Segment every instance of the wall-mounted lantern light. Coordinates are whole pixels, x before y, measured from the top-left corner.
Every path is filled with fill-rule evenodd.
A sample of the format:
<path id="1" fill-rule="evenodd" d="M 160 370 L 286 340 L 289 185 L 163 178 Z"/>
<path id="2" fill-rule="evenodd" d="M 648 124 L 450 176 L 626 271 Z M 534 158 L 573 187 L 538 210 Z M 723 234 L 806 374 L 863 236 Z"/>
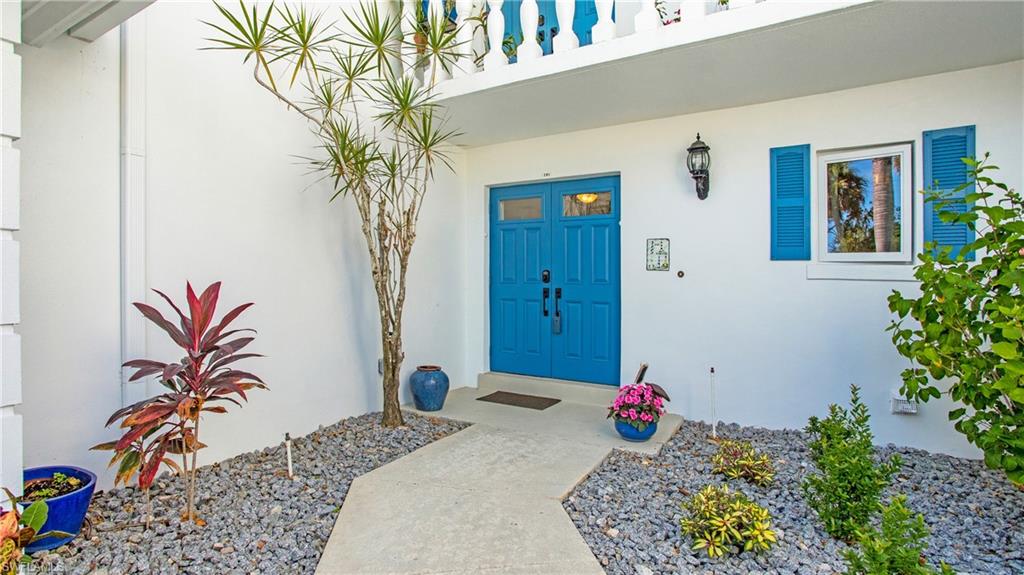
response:
<path id="1" fill-rule="evenodd" d="M 696 141 L 693 142 L 688 149 L 687 164 L 688 170 L 695 181 L 698 198 L 702 200 L 707 198 L 709 191 L 709 184 L 710 148 L 701 138 L 698 132 Z"/>

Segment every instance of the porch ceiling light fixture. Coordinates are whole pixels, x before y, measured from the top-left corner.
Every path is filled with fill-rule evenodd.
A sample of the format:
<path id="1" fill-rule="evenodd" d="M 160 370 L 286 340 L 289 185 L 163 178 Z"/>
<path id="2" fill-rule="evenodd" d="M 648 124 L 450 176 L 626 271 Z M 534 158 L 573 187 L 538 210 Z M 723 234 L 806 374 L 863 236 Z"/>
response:
<path id="1" fill-rule="evenodd" d="M 703 200 L 707 198 L 709 191 L 709 183 L 710 147 L 703 141 L 702 141 L 699 132 L 697 138 L 688 148 L 687 163 L 688 170 L 695 181 L 697 194 L 699 199 Z"/>
<path id="2" fill-rule="evenodd" d="M 599 195 L 596 193 L 579 193 L 574 196 L 576 200 L 583 204 L 590 204 L 594 202 L 598 199 Z"/>

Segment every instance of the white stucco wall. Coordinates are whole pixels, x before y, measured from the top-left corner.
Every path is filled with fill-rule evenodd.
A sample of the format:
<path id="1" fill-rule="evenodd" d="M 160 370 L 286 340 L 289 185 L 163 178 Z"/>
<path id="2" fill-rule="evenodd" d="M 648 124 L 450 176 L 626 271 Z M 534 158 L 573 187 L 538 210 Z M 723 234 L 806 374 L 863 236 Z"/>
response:
<path id="1" fill-rule="evenodd" d="M 181 300 L 187 279 L 199 289 L 214 281 L 223 280 L 221 313 L 248 300 L 257 303 L 235 323 L 260 332 L 250 350 L 269 356 L 244 364 L 270 384 L 271 392 L 252 391 L 248 405 L 204 422 L 205 460 L 210 461 L 280 442 L 285 432 L 300 435 L 344 417 L 379 410 L 378 324 L 364 241 L 347 199 L 328 204 L 328 193 L 293 156 L 312 154 L 313 141 L 305 125 L 252 83 L 251 71 L 236 53 L 198 51 L 207 32 L 198 19 L 215 19 L 213 5 L 205 3 L 157 3 L 141 14 L 148 22 L 146 102 L 146 284 Z M 102 424 L 120 402 L 118 99 L 119 38 L 116 32 L 88 45 L 65 37 L 44 48 L 26 50 L 24 173 L 25 272 L 23 276 L 25 361 L 24 377 L 25 465 L 62 462 L 104 470 L 107 456 L 86 449 L 115 435 Z M 455 386 L 464 385 L 463 308 L 464 261 L 461 186 L 455 175 L 441 173 L 425 204 L 410 276 L 406 321 L 406 373 L 422 362 L 444 365 Z M 180 356 L 161 331 L 151 327 L 146 338 L 150 357 L 172 361 Z M 155 295 L 148 302 L 166 309 Z"/>
<path id="2" fill-rule="evenodd" d="M 696 419 L 709 419 L 708 367 L 717 368 L 719 420 L 772 427 L 802 427 L 810 415 L 822 413 L 829 402 L 846 401 L 849 383 L 859 384 L 872 411 L 877 439 L 957 454 L 975 454 L 946 420 L 947 405 L 939 400 L 923 406 L 918 416 L 889 415 L 889 397 L 907 363 L 895 353 L 885 329 L 890 319 L 885 297 L 894 289 L 913 289 L 911 282 L 807 280 L 807 262 L 774 262 L 769 260 L 769 147 L 809 143 L 816 150 L 896 142 L 915 141 L 915 190 L 922 183 L 921 141 L 922 131 L 976 123 L 978 152 L 991 151 L 1005 181 L 1020 188 L 1024 97 L 1022 93 L 1022 62 L 1002 65 L 772 103 L 657 120 L 477 148 L 467 151 L 467 374 L 488 370 L 487 259 L 487 186 L 613 172 L 621 173 L 622 239 L 622 377 L 630 379 L 641 361 L 650 363 L 649 379 L 665 386 L 673 398 L 671 410 Z M 684 163 L 684 151 L 699 131 L 712 148 L 711 194 L 705 202 L 697 199 Z M 672 272 L 645 272 L 645 239 L 653 237 L 671 238 Z M 920 239 L 920 217 L 915 215 L 916 236 Z"/>

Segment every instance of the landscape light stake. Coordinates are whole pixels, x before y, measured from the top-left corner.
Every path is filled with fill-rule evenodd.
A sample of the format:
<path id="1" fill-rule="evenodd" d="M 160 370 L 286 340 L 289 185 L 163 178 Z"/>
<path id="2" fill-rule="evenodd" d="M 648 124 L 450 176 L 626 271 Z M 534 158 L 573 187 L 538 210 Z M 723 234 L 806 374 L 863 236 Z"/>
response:
<path id="1" fill-rule="evenodd" d="M 294 479 L 293 468 L 292 446 L 292 442 L 289 433 L 285 433 L 285 444 L 287 460 L 287 475 L 288 479 Z"/>
<path id="2" fill-rule="evenodd" d="M 711 415 L 712 423 L 712 439 L 717 439 L 717 420 L 716 409 L 715 386 L 715 369 L 712 365 L 710 369 L 709 379 L 710 387 Z"/>

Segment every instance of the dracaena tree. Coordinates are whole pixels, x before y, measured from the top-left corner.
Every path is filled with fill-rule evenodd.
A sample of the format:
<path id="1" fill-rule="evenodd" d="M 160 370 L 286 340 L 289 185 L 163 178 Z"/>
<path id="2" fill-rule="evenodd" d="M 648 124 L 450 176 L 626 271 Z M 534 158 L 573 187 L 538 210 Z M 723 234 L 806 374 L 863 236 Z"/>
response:
<path id="1" fill-rule="evenodd" d="M 228 329 L 230 324 L 253 304 L 247 303 L 236 307 L 214 322 L 221 283 L 210 284 L 198 297 L 189 283 L 186 288 L 187 314 L 162 292 L 153 290 L 170 305 L 178 319 L 178 325 L 168 320 L 155 308 L 144 303 L 133 304 L 146 318 L 163 330 L 185 354 L 179 360 L 170 362 L 141 359 L 128 361 L 123 366 L 135 369 L 131 382 L 154 375 L 167 392 L 118 410 L 107 420 L 107 427 L 119 420 L 123 435 L 116 441 L 97 445 L 93 449 L 115 451 L 110 465 L 118 465 L 114 484 L 127 483 L 137 474 L 139 487 L 147 491 L 162 465 L 177 471 L 184 483 L 186 501 L 181 520 L 201 521 L 194 512 L 197 472 L 197 452 L 206 446 L 199 440 L 201 415 L 227 413 L 226 403 L 242 406 L 239 400 L 247 400 L 246 392 L 254 388 L 267 389 L 260 377 L 234 367 L 237 361 L 261 356 L 257 353 L 238 353 L 253 341 L 252 329 Z"/>
<path id="2" fill-rule="evenodd" d="M 402 330 L 407 293 L 407 275 L 425 193 L 439 167 L 453 168 L 446 148 L 457 132 L 447 129 L 443 111 L 433 100 L 433 89 L 442 71 L 451 70 L 458 56 L 455 27 L 444 14 L 433 14 L 425 24 L 414 22 L 408 28 L 417 30 L 419 38 L 401 38 L 402 20 L 374 2 L 343 8 L 339 21 L 330 21 L 323 12 L 314 12 L 301 5 L 280 7 L 272 3 L 262 10 L 241 2 L 237 13 L 217 4 L 221 20 L 207 23 L 215 33 L 207 49 L 233 50 L 244 54 L 244 63 L 252 67 L 254 81 L 307 123 L 319 143 L 317 156 L 308 160 L 313 168 L 333 187 L 331 198 L 349 197 L 359 213 L 378 304 L 383 358 L 383 425 L 391 427 L 403 424 L 399 401 L 399 375 L 404 357 Z"/>

